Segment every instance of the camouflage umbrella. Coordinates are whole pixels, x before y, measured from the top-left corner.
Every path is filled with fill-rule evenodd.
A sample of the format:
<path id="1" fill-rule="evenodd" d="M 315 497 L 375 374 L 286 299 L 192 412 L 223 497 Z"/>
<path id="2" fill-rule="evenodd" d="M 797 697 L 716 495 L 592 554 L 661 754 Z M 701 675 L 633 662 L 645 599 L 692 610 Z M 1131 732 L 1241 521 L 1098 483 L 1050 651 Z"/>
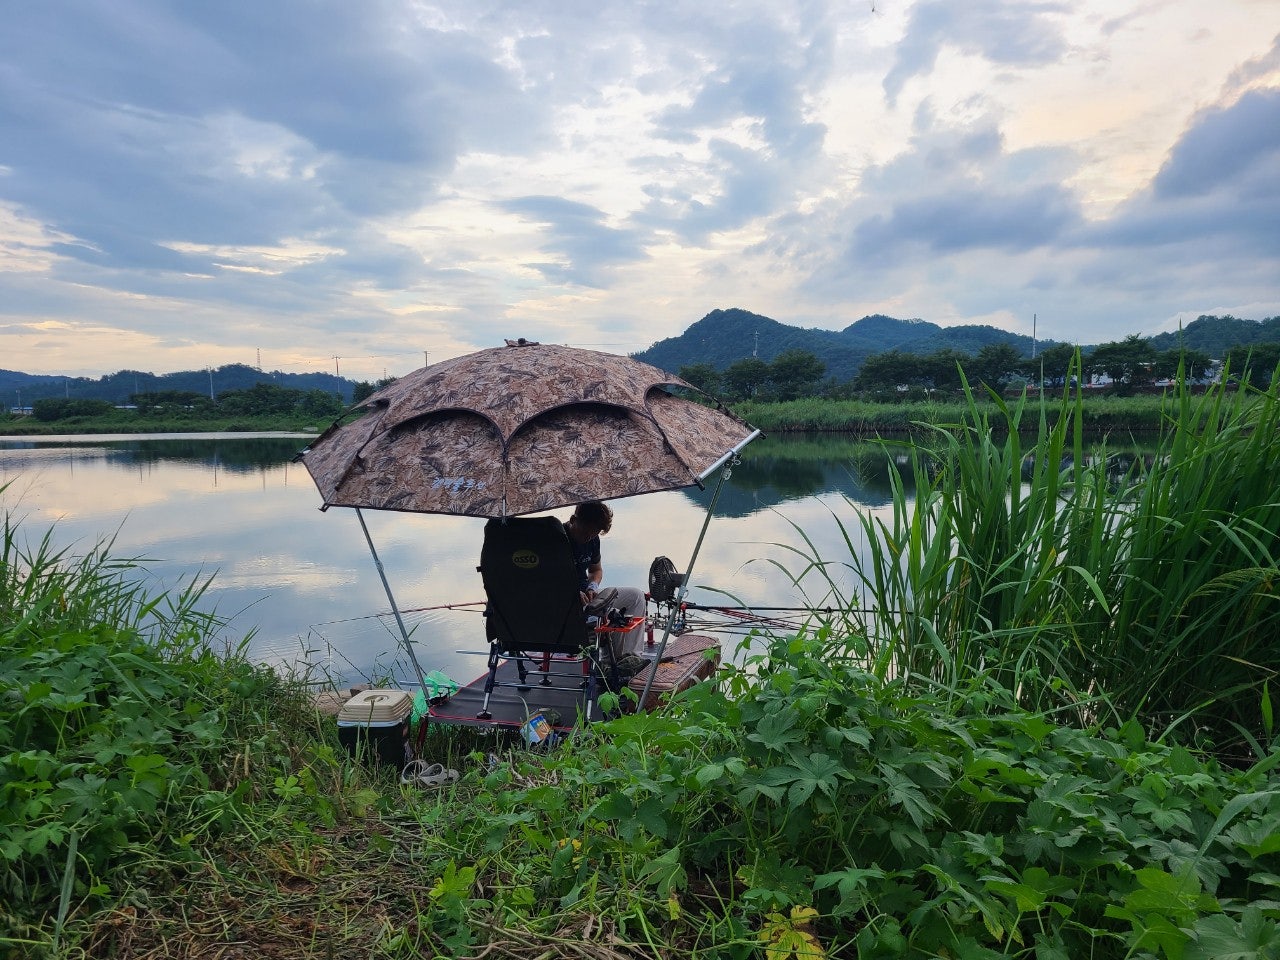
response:
<path id="1" fill-rule="evenodd" d="M 352 409 L 360 417 L 338 421 L 300 455 L 328 506 L 489 517 L 516 516 L 596 499 L 605 500 L 698 484 L 759 433 L 682 380 L 646 363 L 610 354 L 520 340 L 419 369 L 374 394 Z"/>

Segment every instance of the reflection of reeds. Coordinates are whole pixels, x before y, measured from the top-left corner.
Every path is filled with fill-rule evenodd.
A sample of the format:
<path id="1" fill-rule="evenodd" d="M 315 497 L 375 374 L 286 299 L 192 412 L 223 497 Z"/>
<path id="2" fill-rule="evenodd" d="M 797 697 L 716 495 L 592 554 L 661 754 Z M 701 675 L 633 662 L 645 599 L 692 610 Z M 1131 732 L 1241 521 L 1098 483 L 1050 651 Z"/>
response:
<path id="1" fill-rule="evenodd" d="M 848 565 L 882 615 L 845 626 L 867 637 L 867 651 L 882 670 L 957 691 L 980 679 L 1016 692 L 1029 708 L 1066 711 L 1081 720 L 1138 718 L 1156 732 L 1178 727 L 1213 745 L 1253 743 L 1271 735 L 1266 683 L 1280 670 L 1280 645 L 1274 643 L 1280 618 L 1280 500 L 1274 478 L 1280 474 L 1280 403 L 1274 386 L 1265 394 L 1178 391 L 1165 407 L 1165 423 L 1151 460 L 1130 457 L 1130 469 L 1117 478 L 1114 459 L 1087 444 L 1082 399 L 1068 391 L 1049 408 L 995 403 L 993 419 L 974 400 L 955 427 L 934 429 L 928 456 L 916 453 L 905 472 L 890 461 L 894 496 L 888 519 L 863 515 L 850 527 L 836 517 L 849 548 Z M 828 563 L 810 557 L 808 570 L 826 571 Z M 1037 422 L 1033 440 L 1021 438 L 1028 421 Z M 914 498 L 902 479 L 903 471 L 915 479 Z"/>

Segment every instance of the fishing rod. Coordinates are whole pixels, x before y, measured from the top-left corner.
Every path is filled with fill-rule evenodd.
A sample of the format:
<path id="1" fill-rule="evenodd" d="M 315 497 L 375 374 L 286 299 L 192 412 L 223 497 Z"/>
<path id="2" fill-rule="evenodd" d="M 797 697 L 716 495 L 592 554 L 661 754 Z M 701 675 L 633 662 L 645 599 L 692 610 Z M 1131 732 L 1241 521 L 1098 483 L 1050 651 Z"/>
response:
<path id="1" fill-rule="evenodd" d="M 404 608 L 397 611 L 384 611 L 353 617 L 320 622 L 310 626 L 315 627 L 354 622 L 372 619 L 380 619 L 393 616 L 397 613 L 404 614 L 430 612 L 441 610 L 459 610 L 466 612 L 482 613 L 485 601 L 468 602 L 412 608 Z"/>
<path id="2" fill-rule="evenodd" d="M 745 611 L 771 611 L 832 614 L 845 613 L 873 613 L 875 609 L 850 607 L 771 606 L 737 605 L 714 605 L 686 602 L 682 606 L 687 609 L 722 612 Z"/>

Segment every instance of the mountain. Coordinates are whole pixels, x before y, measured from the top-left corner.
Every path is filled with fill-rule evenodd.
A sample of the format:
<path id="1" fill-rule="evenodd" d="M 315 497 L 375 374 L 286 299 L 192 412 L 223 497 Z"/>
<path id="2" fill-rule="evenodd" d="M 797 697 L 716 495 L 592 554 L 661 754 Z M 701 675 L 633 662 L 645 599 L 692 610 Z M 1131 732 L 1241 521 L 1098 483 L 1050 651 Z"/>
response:
<path id="1" fill-rule="evenodd" d="M 106 400 L 116 404 L 125 404 L 131 394 L 167 390 L 192 392 L 206 395 L 248 389 L 261 382 L 306 391 L 317 389 L 330 393 L 338 392 L 349 402 L 355 381 L 324 373 L 289 374 L 277 371 L 265 372 L 243 364 L 234 364 L 208 370 L 186 371 L 159 375 L 143 371 L 123 370 L 97 379 L 30 374 L 0 369 L 0 407 L 18 405 L 30 406 L 34 400 L 52 397 L 68 397 Z"/>
<path id="2" fill-rule="evenodd" d="M 1220 359 L 1233 346 L 1246 346 L 1266 342 L 1280 342 L 1280 316 L 1255 321 L 1226 316 L 1211 316 L 1201 315 L 1178 332 L 1159 334 L 1151 337 L 1150 342 L 1159 351 L 1177 348 L 1180 344 L 1185 348 L 1205 351 L 1211 358 Z"/>
<path id="3" fill-rule="evenodd" d="M 945 328 L 919 319 L 902 320 L 882 315 L 867 316 L 838 331 L 793 327 L 748 311 L 735 308 L 712 311 L 677 337 L 665 339 L 636 354 L 635 358 L 673 372 L 685 365 L 707 362 L 719 370 L 753 355 L 767 362 L 788 349 L 806 350 L 820 357 L 827 366 L 827 376 L 841 382 L 853 378 L 867 356 L 892 350 L 923 354 L 949 348 L 972 354 L 987 344 L 1008 343 L 1028 358 L 1032 353 L 1033 338 L 1010 333 L 988 325 L 965 325 Z M 1041 341 L 1040 347 L 1053 345 L 1053 341 Z"/>

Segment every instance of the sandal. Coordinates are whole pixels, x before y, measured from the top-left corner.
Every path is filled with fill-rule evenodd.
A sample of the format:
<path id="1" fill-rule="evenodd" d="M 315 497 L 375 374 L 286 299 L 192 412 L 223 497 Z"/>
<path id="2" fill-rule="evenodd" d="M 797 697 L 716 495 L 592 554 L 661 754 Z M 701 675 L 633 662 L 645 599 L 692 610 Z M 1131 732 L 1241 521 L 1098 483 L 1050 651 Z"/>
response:
<path id="1" fill-rule="evenodd" d="M 414 760 L 405 766 L 400 777 L 400 782 L 405 785 L 412 785 L 422 787 L 434 787 L 456 782 L 460 777 L 459 771 L 450 768 L 446 768 L 440 763 L 427 764 L 425 760 Z"/>

